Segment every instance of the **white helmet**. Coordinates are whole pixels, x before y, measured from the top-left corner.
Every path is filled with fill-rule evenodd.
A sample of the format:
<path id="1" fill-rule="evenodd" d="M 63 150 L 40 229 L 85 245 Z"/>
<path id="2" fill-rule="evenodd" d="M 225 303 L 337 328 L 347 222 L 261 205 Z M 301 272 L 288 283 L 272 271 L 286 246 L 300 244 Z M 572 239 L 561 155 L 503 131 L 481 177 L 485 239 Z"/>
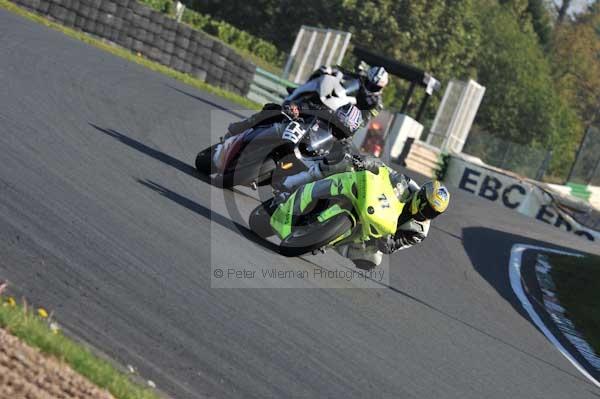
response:
<path id="1" fill-rule="evenodd" d="M 366 89 L 370 92 L 379 92 L 388 84 L 389 80 L 389 76 L 385 68 L 376 66 L 369 68 L 367 74 L 367 78 L 365 84 Z"/>

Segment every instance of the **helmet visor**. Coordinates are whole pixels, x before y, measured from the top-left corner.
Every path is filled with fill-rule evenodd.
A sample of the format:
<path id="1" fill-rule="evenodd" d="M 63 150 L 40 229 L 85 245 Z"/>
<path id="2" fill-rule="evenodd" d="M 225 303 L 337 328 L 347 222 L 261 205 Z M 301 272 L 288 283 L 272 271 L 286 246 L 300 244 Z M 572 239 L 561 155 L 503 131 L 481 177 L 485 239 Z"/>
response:
<path id="1" fill-rule="evenodd" d="M 418 221 L 423 221 L 432 219 L 439 215 L 440 213 L 432 208 L 427 199 L 426 194 L 424 190 L 420 190 L 417 194 L 417 197 L 415 198 L 416 204 L 416 213 L 413 214 L 413 218 Z"/>
<path id="2" fill-rule="evenodd" d="M 414 219 L 418 221 L 422 221 L 429 220 L 433 219 L 440 214 L 440 213 L 436 211 L 427 204 L 421 209 L 417 212 L 417 215 L 414 215 Z"/>
<path id="3" fill-rule="evenodd" d="M 366 90 L 372 93 L 377 93 L 381 91 L 383 87 L 378 85 L 378 84 L 371 81 L 367 81 L 365 84 L 365 86 Z"/>

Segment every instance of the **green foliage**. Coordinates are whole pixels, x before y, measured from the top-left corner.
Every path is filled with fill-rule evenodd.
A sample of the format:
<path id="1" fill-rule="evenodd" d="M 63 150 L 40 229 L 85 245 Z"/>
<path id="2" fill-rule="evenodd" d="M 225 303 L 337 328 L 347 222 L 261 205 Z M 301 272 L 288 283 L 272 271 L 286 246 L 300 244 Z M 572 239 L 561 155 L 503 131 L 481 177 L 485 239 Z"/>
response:
<path id="1" fill-rule="evenodd" d="M 568 170 L 583 129 L 572 98 L 562 96 L 563 92 L 557 87 L 548 55 L 553 37 L 552 15 L 545 0 L 442 0 L 436 1 L 414 0 L 306 0 L 300 5 L 294 0 L 257 0 L 258 4 L 240 0 L 188 0 L 189 6 L 223 20 L 277 45 L 282 50 L 289 50 L 300 26 L 305 25 L 350 31 L 353 35 L 352 43 L 364 46 L 431 72 L 445 84 L 452 78 L 474 78 L 487 88 L 477 121 L 479 126 L 499 139 L 512 141 L 544 153 L 550 149 L 554 151 L 549 170 L 553 177 L 564 176 Z M 398 109 L 409 85 L 397 79 L 393 79 L 383 95 L 386 107 Z M 439 95 L 430 102 L 425 121 L 430 120 L 439 103 Z M 422 97 L 422 93 L 416 92 L 408 113 L 414 113 Z"/>
<path id="2" fill-rule="evenodd" d="M 167 13 L 170 13 L 164 11 L 166 10 L 170 11 L 172 6 L 172 0 L 140 0 L 140 2 L 145 4 L 151 8 L 155 10 Z"/>
<path id="3" fill-rule="evenodd" d="M 551 173 L 556 173 L 560 170 L 566 171 L 566 166 L 573 153 L 571 146 L 574 132 L 577 134 L 582 130 L 574 112 L 560 97 L 554 85 L 549 61 L 539 45 L 537 35 L 527 26 L 520 26 L 514 10 L 507 6 L 493 5 L 482 11 L 481 17 L 486 23 L 482 25 L 482 45 L 477 64 L 479 81 L 487 88 L 477 119 L 479 125 L 485 130 L 512 141 L 528 145 L 532 148 L 556 148 L 551 164 Z"/>
<path id="4" fill-rule="evenodd" d="M 163 13 L 167 14 L 171 14 L 173 2 L 171 1 L 165 1 L 160 11 Z"/>
<path id="5" fill-rule="evenodd" d="M 431 2 L 422 0 L 333 0 L 329 1 L 307 0 L 301 3 L 290 0 L 258 0 L 258 3 L 239 0 L 220 1 L 216 0 L 193 0 L 188 2 L 188 6 L 223 20 L 277 45 L 282 51 L 289 51 L 301 25 L 338 29 L 351 32 L 353 36 L 352 43 L 361 45 L 432 72 L 439 79 L 445 82 L 452 77 L 475 76 L 473 64 L 479 45 L 479 25 L 475 11 L 478 6 L 474 0 L 448 0 Z M 384 100 L 387 106 L 398 108 L 408 85 L 396 79 L 386 89 Z M 438 102 L 436 98 L 429 106 L 429 116 L 432 116 Z M 417 95 L 415 102 L 415 107 L 420 99 Z M 415 108 L 409 110 L 414 113 Z"/>
<path id="6" fill-rule="evenodd" d="M 529 0 L 527 10 L 531 17 L 531 23 L 538 37 L 540 44 L 545 48 L 550 44 L 552 33 L 552 18 L 550 12 L 546 6 L 544 0 Z"/>
<path id="7" fill-rule="evenodd" d="M 435 171 L 435 176 L 437 180 L 443 181 L 447 172 L 451 158 L 450 154 L 446 153 L 442 153 L 439 160 L 438 167 Z"/>
<path id="8" fill-rule="evenodd" d="M 556 29 L 553 42 L 552 57 L 554 64 L 554 76 L 559 86 L 562 95 L 570 101 L 577 110 L 580 117 L 586 124 L 600 124 L 600 1 L 589 8 L 588 12 L 578 15 L 574 22 L 562 24 Z"/>
<path id="9" fill-rule="evenodd" d="M 204 31 L 245 54 L 251 54 L 264 62 L 259 65 L 270 70 L 281 68 L 285 60 L 285 54 L 279 50 L 276 46 L 263 39 L 252 35 L 226 22 L 215 19 L 213 17 L 196 12 L 187 8 L 184 12 L 182 20 L 196 29 Z M 173 11 L 172 0 L 139 0 L 143 3 L 156 10 L 169 14 Z"/>

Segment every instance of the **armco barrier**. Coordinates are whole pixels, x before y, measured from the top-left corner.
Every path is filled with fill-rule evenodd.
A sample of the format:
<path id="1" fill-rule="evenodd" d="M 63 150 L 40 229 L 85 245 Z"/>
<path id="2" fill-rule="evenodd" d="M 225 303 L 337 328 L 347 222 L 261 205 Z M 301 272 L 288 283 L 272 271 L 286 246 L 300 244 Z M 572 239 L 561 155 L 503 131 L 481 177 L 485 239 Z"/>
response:
<path id="1" fill-rule="evenodd" d="M 268 102 L 275 103 L 281 103 L 284 98 L 288 95 L 286 88 L 289 87 L 296 88 L 298 85 L 289 81 L 279 77 L 260 68 L 256 68 L 252 83 L 247 96 L 250 100 L 263 104 Z"/>
<path id="2" fill-rule="evenodd" d="M 65 25 L 111 41 L 162 64 L 184 73 L 190 74 L 208 83 L 237 93 L 245 96 L 248 92 L 255 73 L 255 66 L 226 45 L 202 32 L 193 29 L 186 25 L 177 23 L 174 19 L 151 9 L 133 0 L 10 0 L 15 3 L 55 20 Z"/>

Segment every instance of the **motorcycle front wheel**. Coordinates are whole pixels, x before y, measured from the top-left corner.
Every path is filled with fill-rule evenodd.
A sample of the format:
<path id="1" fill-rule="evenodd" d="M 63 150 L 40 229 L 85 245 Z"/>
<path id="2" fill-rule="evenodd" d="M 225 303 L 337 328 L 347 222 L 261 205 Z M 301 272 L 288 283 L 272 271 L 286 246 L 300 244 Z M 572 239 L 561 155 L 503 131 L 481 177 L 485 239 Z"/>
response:
<path id="1" fill-rule="evenodd" d="M 294 229 L 291 234 L 282 241 L 280 245 L 280 254 L 287 257 L 293 257 L 302 255 L 313 251 L 323 247 L 353 228 L 353 223 L 350 217 L 346 213 L 341 213 L 323 222 L 316 221 L 306 226 L 299 226 Z"/>
<path id="2" fill-rule="evenodd" d="M 270 219 L 272 214 L 277 207 L 272 204 L 272 199 L 271 199 L 262 203 L 252 211 L 249 217 L 249 226 L 251 230 L 262 238 L 268 238 L 274 234 L 270 224 Z"/>

